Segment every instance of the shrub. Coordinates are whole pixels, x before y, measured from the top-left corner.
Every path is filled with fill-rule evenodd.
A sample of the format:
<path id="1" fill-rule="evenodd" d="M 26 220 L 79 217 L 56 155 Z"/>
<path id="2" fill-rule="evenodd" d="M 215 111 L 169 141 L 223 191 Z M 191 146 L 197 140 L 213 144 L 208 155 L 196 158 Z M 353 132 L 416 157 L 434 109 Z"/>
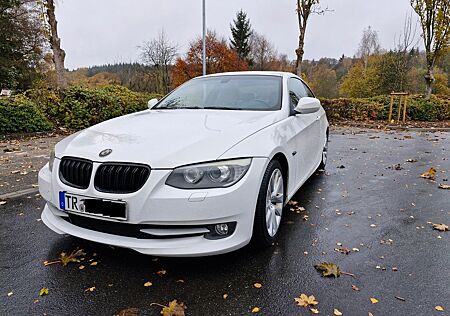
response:
<path id="1" fill-rule="evenodd" d="M 23 95 L 19 95 L 14 98 L 8 99 L 0 99 L 0 133 L 32 132 L 47 131 L 52 129 L 52 124 L 47 119 L 42 111 L 31 101 Z"/>
<path id="2" fill-rule="evenodd" d="M 146 109 L 148 100 L 159 95 L 146 94 L 134 92 L 122 86 L 106 86 L 101 88 L 72 87 L 65 91 L 62 102 L 51 109 L 47 109 L 47 113 L 54 118 L 62 125 L 68 128 L 77 129 L 85 128 L 115 117 Z"/>
<path id="3" fill-rule="evenodd" d="M 390 101 L 390 96 L 378 96 L 370 98 L 354 98 L 326 99 L 322 100 L 322 104 L 327 113 L 328 117 L 333 120 L 346 119 L 359 121 L 373 119 L 384 120 L 388 120 Z M 425 100 L 421 95 L 408 96 L 407 113 L 408 120 L 429 121 L 450 120 L 450 97 L 446 96 L 432 96 L 430 101 Z M 397 111 L 399 103 L 397 98 L 394 104 L 394 118 L 396 118 Z"/>

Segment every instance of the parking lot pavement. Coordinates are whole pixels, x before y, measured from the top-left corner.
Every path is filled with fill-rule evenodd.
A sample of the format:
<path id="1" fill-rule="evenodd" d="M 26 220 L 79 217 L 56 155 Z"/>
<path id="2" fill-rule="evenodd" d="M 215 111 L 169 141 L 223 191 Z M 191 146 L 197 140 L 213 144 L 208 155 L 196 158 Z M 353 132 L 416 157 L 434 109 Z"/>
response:
<path id="1" fill-rule="evenodd" d="M 439 184 L 449 184 L 450 160 L 450 133 L 407 133 L 336 129 L 330 136 L 330 158 L 326 173 L 314 175 L 293 198 L 301 208 L 286 206 L 280 239 L 276 245 L 261 251 L 248 247 L 230 254 L 206 258 L 156 258 L 56 234 L 47 229 L 39 219 L 44 202 L 35 195 L 11 200 L 0 206 L 0 315 L 114 315 L 130 307 L 139 309 L 139 315 L 160 315 L 161 307 L 152 303 L 165 305 L 175 299 L 186 304 L 186 315 L 248 315 L 257 306 L 261 315 L 310 315 L 310 309 L 296 305 L 294 298 L 301 294 L 314 295 L 319 304 L 313 306 L 323 315 L 333 315 L 335 309 L 346 315 L 444 315 L 450 314 L 450 233 L 433 230 L 431 223 L 450 223 L 450 190 L 437 188 Z M 42 262 L 56 260 L 61 252 L 70 252 L 78 247 L 85 250 L 84 261 L 63 266 L 57 263 L 45 267 Z M 343 275 L 336 279 L 321 277 L 313 266 L 325 261 L 337 264 L 341 270 L 355 275 Z M 419 175 L 433 166 L 437 169 L 436 181 L 422 179 Z M 49 289 L 48 295 L 40 297 L 38 292 L 44 287 Z M 445 311 L 437 311 L 435 306 L 441 306 Z M 253 283 L 259 283 L 263 286 L 257 289 Z M 373 305 L 371 297 L 379 301 Z M 152 286 L 143 286 L 150 281 Z"/>
<path id="2" fill-rule="evenodd" d="M 20 136 L 12 137 L 0 138 L 0 196 L 14 192 L 36 188 L 37 190 L 37 174 L 40 168 L 48 161 L 50 153 L 55 143 L 60 140 L 63 136 L 58 134 L 44 134 L 40 136 L 25 137 L 27 136 L 19 137 Z"/>

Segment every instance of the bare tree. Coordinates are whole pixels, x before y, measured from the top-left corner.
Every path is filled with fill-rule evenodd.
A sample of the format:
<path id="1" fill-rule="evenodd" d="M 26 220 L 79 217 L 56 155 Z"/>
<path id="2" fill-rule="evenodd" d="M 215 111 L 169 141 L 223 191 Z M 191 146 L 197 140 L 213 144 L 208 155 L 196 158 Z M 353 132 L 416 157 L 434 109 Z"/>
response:
<path id="1" fill-rule="evenodd" d="M 50 46 L 53 52 L 53 60 L 55 65 L 55 69 L 57 77 L 57 86 L 61 89 L 65 89 L 67 86 L 67 81 L 65 77 L 65 68 L 64 64 L 65 58 L 65 51 L 61 47 L 61 41 L 58 35 L 57 26 L 57 22 L 55 12 L 55 7 L 54 0 L 47 0 L 45 4 L 47 11 L 47 20 L 49 27 L 49 36 Z"/>
<path id="2" fill-rule="evenodd" d="M 297 75 L 301 76 L 301 64 L 303 60 L 305 39 L 307 24 L 311 14 L 317 14 L 321 15 L 328 11 L 328 8 L 322 9 L 319 5 L 320 0 L 297 0 L 297 10 L 296 8 L 298 18 L 299 32 L 299 40 L 298 47 L 296 50 L 297 59 L 296 62 L 296 69 Z"/>
<path id="3" fill-rule="evenodd" d="M 396 56 L 394 65 L 393 65 L 399 78 L 399 88 L 402 92 L 405 88 L 406 77 L 408 72 L 411 67 L 411 55 L 408 53 L 418 45 L 419 39 L 417 39 L 417 32 L 418 22 L 414 23 L 413 18 L 412 11 L 410 15 L 406 15 L 404 23 L 403 31 L 395 42 L 396 47 L 394 52 Z"/>
<path id="4" fill-rule="evenodd" d="M 435 80 L 434 73 L 434 68 L 437 61 L 450 45 L 450 4 L 449 0 L 410 0 L 411 6 L 418 15 L 419 17 L 423 33 L 422 35 L 424 42 L 426 52 L 427 70 L 425 75 L 426 87 L 426 98 L 430 99 L 432 92 L 432 86 Z"/>
<path id="5" fill-rule="evenodd" d="M 169 68 L 173 63 L 177 55 L 178 46 L 171 43 L 168 39 L 163 29 L 155 39 L 144 43 L 140 48 L 141 50 L 141 57 L 143 62 L 154 67 L 156 71 L 158 84 L 158 92 L 165 94 L 169 92 L 170 83 Z"/>
<path id="6" fill-rule="evenodd" d="M 360 42 L 359 47 L 357 54 L 357 57 L 362 59 L 364 63 L 364 69 L 367 70 L 368 62 L 369 57 L 380 52 L 381 47 L 379 41 L 378 33 L 369 26 L 368 28 L 363 30 L 363 34 Z"/>
<path id="7" fill-rule="evenodd" d="M 249 41 L 250 45 L 250 50 L 249 59 L 251 60 L 252 68 L 255 70 L 269 70 L 271 63 L 275 60 L 277 56 L 277 52 L 273 44 L 263 35 L 256 33 L 258 32 L 253 32 L 250 37 Z"/>

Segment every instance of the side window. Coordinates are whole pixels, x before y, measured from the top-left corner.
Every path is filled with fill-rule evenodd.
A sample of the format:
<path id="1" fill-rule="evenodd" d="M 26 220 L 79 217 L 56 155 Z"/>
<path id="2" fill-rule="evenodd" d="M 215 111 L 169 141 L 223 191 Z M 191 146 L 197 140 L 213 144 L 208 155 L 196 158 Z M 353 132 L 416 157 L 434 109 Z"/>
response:
<path id="1" fill-rule="evenodd" d="M 302 82 L 302 86 L 303 84 L 305 91 L 306 89 L 307 97 L 309 97 L 315 98 L 315 96 L 307 85 Z"/>
<path id="2" fill-rule="evenodd" d="M 291 107 L 294 108 L 297 106 L 299 100 L 303 97 L 308 97 L 310 92 L 304 84 L 299 79 L 295 78 L 290 78 L 289 81 L 288 85 L 290 98 Z"/>

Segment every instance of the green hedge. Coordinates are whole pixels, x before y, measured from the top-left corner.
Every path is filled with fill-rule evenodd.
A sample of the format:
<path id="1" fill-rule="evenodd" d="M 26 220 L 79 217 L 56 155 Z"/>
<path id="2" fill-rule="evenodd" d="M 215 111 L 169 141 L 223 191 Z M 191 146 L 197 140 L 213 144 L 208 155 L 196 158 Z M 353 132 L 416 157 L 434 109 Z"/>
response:
<path id="1" fill-rule="evenodd" d="M 54 107 L 47 108 L 48 115 L 56 120 L 57 124 L 73 129 L 82 129 L 112 118 L 138 111 L 146 109 L 148 100 L 155 97 L 160 97 L 159 95 L 138 93 L 121 86 L 106 86 L 99 88 L 73 87 L 65 91 L 62 102 L 55 104 Z"/>
<path id="2" fill-rule="evenodd" d="M 360 121 L 367 120 L 387 120 L 389 112 L 390 100 L 390 96 L 380 96 L 364 99 L 345 98 L 335 99 L 327 99 L 321 100 L 323 106 L 327 113 L 328 118 L 334 120 L 344 119 Z M 422 96 L 408 96 L 407 113 L 408 120 L 425 121 L 429 121 L 450 120 L 450 96 L 432 96 L 431 100 L 427 101 Z M 398 98 L 394 106 L 394 114 L 397 114 L 398 104 Z"/>
<path id="3" fill-rule="evenodd" d="M 47 131 L 53 128 L 52 124 L 48 120 L 42 110 L 37 107 L 35 103 L 22 96 L 18 96 L 14 98 L 0 99 L 0 133 L 4 134 L 8 133 L 27 132 L 32 132 Z"/>

